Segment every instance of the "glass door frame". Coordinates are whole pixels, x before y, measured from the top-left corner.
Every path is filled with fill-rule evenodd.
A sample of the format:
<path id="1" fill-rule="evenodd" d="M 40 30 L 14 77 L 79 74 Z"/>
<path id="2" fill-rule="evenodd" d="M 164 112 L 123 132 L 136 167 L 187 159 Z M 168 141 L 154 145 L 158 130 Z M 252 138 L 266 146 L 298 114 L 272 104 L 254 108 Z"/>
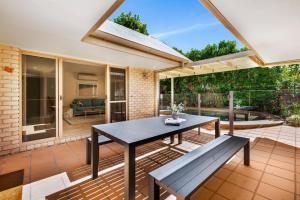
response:
<path id="1" fill-rule="evenodd" d="M 59 84 L 58 91 L 58 97 L 59 97 L 58 101 L 59 109 L 58 107 L 59 131 L 57 137 L 64 137 L 63 117 L 64 91 L 63 92 L 64 76 L 64 62 L 66 62 L 78 64 L 84 64 L 93 66 L 98 67 L 104 67 L 104 64 L 97 63 L 78 59 L 68 58 L 63 57 L 59 57 L 58 60 L 59 61 L 58 70 L 59 74 L 58 75 Z M 104 78 L 105 78 L 104 83 L 107 84 L 107 77 L 105 73 Z M 106 96 L 105 101 L 106 103 L 108 94 L 107 96 L 106 86 L 105 88 L 105 92 Z M 105 115 L 105 119 L 106 119 L 108 114 L 107 113 L 106 111 L 108 106 L 106 106 Z M 76 134 L 74 134 L 70 136 L 76 136 Z"/>
<path id="2" fill-rule="evenodd" d="M 106 123 L 111 123 L 111 104 L 118 103 L 125 103 L 126 110 L 125 108 L 126 116 L 126 120 L 128 120 L 128 67 L 111 66 L 107 65 L 106 70 L 106 90 L 107 94 L 106 103 Z M 125 100 L 119 100 L 117 101 L 111 100 L 111 80 L 110 78 L 111 68 L 122 69 L 126 70 L 125 71 Z"/>
<path id="3" fill-rule="evenodd" d="M 21 128 L 19 133 L 21 144 L 23 143 L 27 145 L 33 143 L 33 144 L 46 142 L 51 141 L 64 136 L 63 131 L 63 62 L 70 62 L 90 64 L 100 65 L 102 64 L 86 61 L 82 61 L 79 59 L 73 59 L 51 55 L 42 53 L 23 50 L 21 50 L 20 55 L 26 55 L 52 59 L 55 60 L 56 65 L 55 68 L 56 71 L 55 76 L 55 87 L 56 101 L 55 99 L 56 107 L 56 115 L 55 113 L 56 121 L 56 132 L 55 137 L 48 138 L 31 141 L 23 142 L 22 139 L 22 125 L 23 127 L 22 118 L 23 115 L 22 110 L 23 106 L 22 104 L 23 92 L 22 90 L 23 86 L 22 79 L 23 67 L 22 58 L 20 64 L 20 79 L 19 83 L 20 87 L 20 96 L 19 100 L 20 110 L 19 108 L 20 114 L 19 119 Z M 105 102 L 106 107 L 105 110 L 105 122 L 109 124 L 111 119 L 110 112 L 110 105 L 114 103 L 125 103 L 126 107 L 126 120 L 128 120 L 128 94 L 129 96 L 128 87 L 128 67 L 112 66 L 106 65 L 105 84 L 106 95 Z M 117 68 L 125 70 L 125 100 L 117 101 L 110 101 L 110 68 Z"/>
<path id="4" fill-rule="evenodd" d="M 23 143 L 27 145 L 33 143 L 33 144 L 38 143 L 43 143 L 43 142 L 55 140 L 59 135 L 59 84 L 59 59 L 57 56 L 53 56 L 46 54 L 35 52 L 28 51 L 24 50 L 20 50 L 20 73 L 19 78 L 20 76 L 19 86 L 20 90 L 19 95 L 20 93 L 19 104 L 20 105 L 19 112 L 20 113 L 19 118 L 20 125 L 19 134 L 19 135 L 21 143 L 22 145 Z M 56 107 L 55 118 L 56 116 L 55 123 L 55 129 L 56 127 L 55 133 L 55 137 L 46 138 L 37 140 L 23 142 L 22 136 L 23 122 L 23 118 L 22 120 L 23 114 L 23 85 L 24 87 L 22 79 L 23 77 L 23 65 L 22 58 L 23 54 L 25 56 L 32 56 L 36 57 L 52 59 L 55 60 L 55 92 L 56 96 L 55 101 Z"/>

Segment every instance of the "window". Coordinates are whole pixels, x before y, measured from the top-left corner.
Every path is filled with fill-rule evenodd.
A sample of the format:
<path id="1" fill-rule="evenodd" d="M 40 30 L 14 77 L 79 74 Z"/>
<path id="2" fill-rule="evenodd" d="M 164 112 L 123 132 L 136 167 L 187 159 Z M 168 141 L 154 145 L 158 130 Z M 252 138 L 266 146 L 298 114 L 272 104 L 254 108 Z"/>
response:
<path id="1" fill-rule="evenodd" d="M 97 95 L 98 87 L 97 83 L 91 82 L 79 82 L 78 85 L 78 96 L 81 97 L 96 97 Z"/>
<path id="2" fill-rule="evenodd" d="M 34 56 L 24 55 L 22 57 L 22 141 L 24 142 L 48 138 L 56 136 L 56 96 L 57 98 L 56 89 L 56 60 L 54 59 L 38 57 Z"/>
<path id="3" fill-rule="evenodd" d="M 111 87 L 111 101 L 115 101 L 126 100 L 126 90 L 125 75 L 125 71 L 124 69 L 112 68 L 111 69 L 110 75 Z"/>

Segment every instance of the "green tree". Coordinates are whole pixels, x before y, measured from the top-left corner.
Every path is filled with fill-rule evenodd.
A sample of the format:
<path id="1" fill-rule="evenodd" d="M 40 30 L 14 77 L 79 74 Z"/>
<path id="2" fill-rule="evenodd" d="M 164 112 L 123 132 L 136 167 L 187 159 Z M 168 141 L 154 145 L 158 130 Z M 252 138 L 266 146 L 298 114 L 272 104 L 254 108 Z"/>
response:
<path id="1" fill-rule="evenodd" d="M 181 54 L 184 55 L 186 54 L 181 50 L 183 49 L 181 49 L 174 47 L 172 48 Z"/>
<path id="2" fill-rule="evenodd" d="M 184 55 L 193 61 L 197 61 L 199 60 L 211 58 L 219 56 L 226 55 L 243 51 L 247 50 L 245 47 L 240 49 L 237 48 L 237 44 L 236 41 L 223 41 L 225 40 L 221 41 L 217 44 L 210 44 L 208 45 L 204 48 L 200 50 L 198 49 L 192 49 Z"/>
<path id="3" fill-rule="evenodd" d="M 114 22 L 121 25 L 133 30 L 141 33 L 147 35 L 149 35 L 147 28 L 147 24 L 141 22 L 140 17 L 140 16 L 131 12 L 125 13 L 127 12 L 122 12 L 119 16 L 114 19 Z"/>
<path id="4" fill-rule="evenodd" d="M 278 83 L 279 87 L 283 88 L 296 90 L 296 88 L 300 86 L 300 65 L 298 64 L 291 64 L 293 65 L 286 66 L 282 66 L 281 80 L 282 81 Z"/>
<path id="5" fill-rule="evenodd" d="M 195 94 L 200 93 L 205 93 L 202 100 L 202 104 L 205 105 L 220 107 L 228 106 L 228 100 L 227 95 L 229 91 L 235 91 L 235 99 L 234 100 L 237 105 L 243 106 L 247 105 L 256 106 L 259 111 L 275 114 L 285 118 L 294 114 L 300 114 L 300 104 L 299 100 L 300 96 L 300 64 L 295 64 L 291 65 L 283 65 L 270 68 L 262 67 L 207 74 L 183 77 L 178 77 L 174 79 L 175 96 L 175 101 L 182 102 L 191 102 L 195 101 Z M 222 41 L 217 44 L 210 44 L 202 49 L 192 49 L 184 55 L 194 61 L 235 53 L 248 50 L 246 47 L 238 49 L 235 41 Z M 164 94 L 170 94 L 170 81 L 166 79 L 161 82 L 161 88 Z M 173 48 L 179 52 L 183 52 L 179 49 Z"/>

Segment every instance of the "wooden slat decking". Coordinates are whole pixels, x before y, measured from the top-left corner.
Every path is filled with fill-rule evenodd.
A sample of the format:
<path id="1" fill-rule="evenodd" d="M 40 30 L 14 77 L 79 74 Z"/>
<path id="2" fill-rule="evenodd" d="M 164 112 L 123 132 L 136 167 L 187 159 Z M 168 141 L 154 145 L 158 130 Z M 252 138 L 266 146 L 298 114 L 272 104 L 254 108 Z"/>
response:
<path id="1" fill-rule="evenodd" d="M 100 169 L 103 170 L 114 166 L 124 162 L 124 153 L 120 153 L 104 159 L 100 159 L 99 166 Z M 90 175 L 91 173 L 91 167 L 88 165 L 83 165 L 83 166 L 67 172 L 68 175 L 71 181 L 74 181 L 79 179 Z M 161 142 L 161 141 L 157 141 L 138 147 L 136 153 L 137 157 L 142 155 L 167 146 L 167 145 Z M 100 148 L 100 153 L 101 151 L 101 146 Z"/>
<path id="2" fill-rule="evenodd" d="M 46 197 L 47 200 L 71 200 L 99 199 L 103 200 L 114 199 L 123 199 L 124 187 L 124 171 L 123 166 L 100 176 L 94 180 L 89 180 L 53 194 Z M 136 173 L 136 199 L 140 200 L 148 199 L 148 173 L 153 170 L 183 155 L 183 154 L 177 151 L 167 148 L 149 156 L 138 161 L 137 160 Z M 169 194 L 164 191 L 161 191 L 162 199 L 166 198 Z M 145 147 L 146 149 L 149 147 Z"/>

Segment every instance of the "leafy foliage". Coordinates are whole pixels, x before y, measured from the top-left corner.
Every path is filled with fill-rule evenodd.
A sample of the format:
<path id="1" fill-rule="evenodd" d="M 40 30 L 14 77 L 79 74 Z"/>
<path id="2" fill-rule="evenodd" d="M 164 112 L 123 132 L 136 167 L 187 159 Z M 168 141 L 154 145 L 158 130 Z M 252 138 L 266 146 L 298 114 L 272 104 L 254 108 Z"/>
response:
<path id="1" fill-rule="evenodd" d="M 193 92 L 200 93 L 207 92 L 224 93 L 229 91 L 252 90 L 274 90 L 281 87 L 283 78 L 282 72 L 286 70 L 285 67 L 278 66 L 273 68 L 256 68 L 239 70 L 235 71 L 223 72 L 211 74 L 192 76 L 183 77 L 179 77 L 174 79 L 175 91 L 177 93 L 188 93 Z M 292 82 L 285 82 L 284 85 L 291 87 Z"/>
<path id="2" fill-rule="evenodd" d="M 202 105 L 210 107 L 224 107 L 228 106 L 228 99 L 227 95 L 229 91 L 235 91 L 234 97 L 235 105 L 244 106 L 255 106 L 258 111 L 279 115 L 284 118 L 300 113 L 300 64 L 286 65 L 269 68 L 263 68 L 259 67 L 255 68 L 232 71 L 193 76 L 183 77 L 178 77 L 174 79 L 174 84 L 176 101 L 179 100 L 188 104 L 195 104 L 197 93 L 204 93 L 202 101 Z M 247 50 L 247 48 L 237 49 L 235 41 L 222 41 L 218 44 L 207 45 L 203 50 L 193 49 L 184 55 L 194 61 L 225 55 Z M 161 94 L 170 94 L 170 79 L 161 80 Z M 183 53 L 181 50 L 175 48 L 178 52 Z"/>
<path id="3" fill-rule="evenodd" d="M 184 55 L 185 55 L 183 51 L 182 50 L 175 47 L 172 48 L 181 54 Z"/>
<path id="4" fill-rule="evenodd" d="M 139 15 L 134 14 L 131 12 L 125 13 L 127 12 L 122 12 L 119 16 L 114 19 L 114 22 L 121 25 L 146 35 L 149 35 L 147 28 L 147 24 L 141 22 L 140 17 Z"/>
<path id="5" fill-rule="evenodd" d="M 300 114 L 296 114 L 298 115 L 293 115 L 287 119 L 288 124 L 292 126 L 299 127 L 300 127 Z"/>
<path id="6" fill-rule="evenodd" d="M 237 50 L 237 45 L 236 41 L 223 41 L 225 40 L 221 41 L 217 44 L 211 44 L 207 45 L 204 49 L 201 50 L 197 49 L 192 49 L 184 55 L 193 61 L 197 61 L 199 60 L 211 58 L 219 56 L 226 55 L 230 54 L 235 53 L 246 50 L 246 48 L 238 49 Z"/>

